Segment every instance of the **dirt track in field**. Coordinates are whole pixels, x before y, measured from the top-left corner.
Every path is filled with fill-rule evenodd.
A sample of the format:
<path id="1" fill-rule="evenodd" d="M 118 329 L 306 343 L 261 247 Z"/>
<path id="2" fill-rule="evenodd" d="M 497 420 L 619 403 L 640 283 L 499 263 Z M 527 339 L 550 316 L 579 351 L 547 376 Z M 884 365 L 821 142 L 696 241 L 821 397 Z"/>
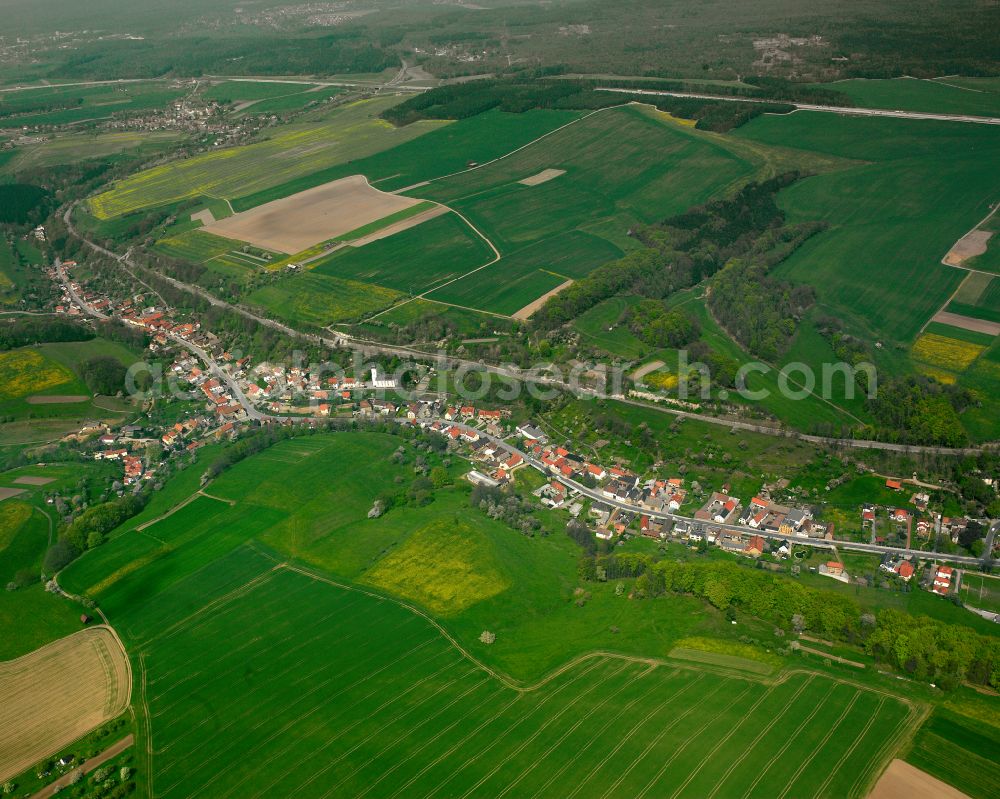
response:
<path id="1" fill-rule="evenodd" d="M 262 248 L 284 253 L 295 254 L 317 244 L 342 235 L 419 203 L 421 200 L 382 192 L 370 186 L 364 175 L 355 175 L 315 187 L 282 199 L 276 200 L 205 226 L 202 230 L 224 237 L 247 242 Z"/>
<path id="2" fill-rule="evenodd" d="M 61 639 L 15 660 L 0 663 L 0 782 L 18 774 L 81 737 L 104 722 L 122 713 L 129 706 L 131 690 L 131 669 L 126 655 L 115 633 L 106 626 L 94 626 Z"/>
<path id="3" fill-rule="evenodd" d="M 894 759 L 869 795 L 867 799 L 970 799 L 967 795 L 902 760 Z"/>
<path id="4" fill-rule="evenodd" d="M 42 486 L 54 482 L 55 478 L 51 478 L 38 476 L 19 476 L 14 481 L 15 484 L 19 484 L 37 486 Z"/>
<path id="5" fill-rule="evenodd" d="M 944 263 L 954 266 L 960 266 L 968 259 L 982 254 L 986 252 L 988 240 L 994 235 L 989 231 L 975 230 L 964 236 L 955 243 L 944 259 Z"/>
<path id="6" fill-rule="evenodd" d="M 570 279 L 561 284 L 522 308 L 513 314 L 512 318 L 520 320 L 525 320 L 542 307 L 549 298 L 557 294 L 573 284 L 574 281 Z"/>
<path id="7" fill-rule="evenodd" d="M 518 181 L 521 185 L 530 186 L 540 185 L 560 176 L 565 174 L 565 170 L 552 168 L 549 168 L 527 178 Z"/>
<path id="8" fill-rule="evenodd" d="M 933 317 L 932 321 L 971 331 L 983 333 L 994 336 L 1000 335 L 1000 323 L 965 316 L 945 311 L 941 311 Z"/>
<path id="9" fill-rule="evenodd" d="M 91 398 L 86 395 L 33 395 L 26 398 L 27 404 L 38 405 L 55 404 L 78 403 L 85 402 Z"/>

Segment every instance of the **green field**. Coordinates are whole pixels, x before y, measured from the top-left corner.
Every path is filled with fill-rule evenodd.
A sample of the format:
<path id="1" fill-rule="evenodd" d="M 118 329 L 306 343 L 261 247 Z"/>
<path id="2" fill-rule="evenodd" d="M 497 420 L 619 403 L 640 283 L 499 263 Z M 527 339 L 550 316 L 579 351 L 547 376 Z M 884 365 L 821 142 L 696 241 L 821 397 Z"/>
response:
<path id="1" fill-rule="evenodd" d="M 444 281 L 453 279 L 487 263 L 493 258 L 493 253 L 486 244 L 463 220 L 453 213 L 447 213 L 395 234 L 358 247 L 345 247 L 309 265 L 311 273 L 366 282 L 405 293 L 421 293 Z"/>
<path id="2" fill-rule="evenodd" d="M 430 298 L 461 305 L 478 307 L 502 314 L 513 314 L 540 296 L 571 279 L 581 278 L 598 266 L 620 256 L 622 251 L 615 245 L 603 238 L 580 230 L 572 230 L 517 250 L 484 271 L 455 282 L 433 293 Z"/>
<path id="3" fill-rule="evenodd" d="M 992 235 L 986 243 L 986 251 L 982 254 L 968 259 L 962 263 L 971 269 L 975 269 L 995 273 L 1000 273 L 1000 217 L 995 214 L 980 226 L 980 230 L 992 232 Z"/>
<path id="4" fill-rule="evenodd" d="M 820 88 L 829 89 L 846 94 L 859 106 L 883 109 L 965 115 L 1000 116 L 1000 92 L 962 86 L 948 78 L 937 80 L 926 80 L 911 78 L 899 78 L 882 80 L 868 79 L 843 80 L 830 84 L 819 84 Z"/>
<path id="5" fill-rule="evenodd" d="M 656 666 L 607 656 L 582 660 L 523 691 L 506 686 L 467 658 L 424 619 L 400 606 L 285 569 L 271 570 L 253 551 L 235 554 L 227 575 L 243 571 L 254 558 L 261 573 L 234 592 L 231 579 L 221 584 L 217 570 L 197 575 L 182 586 L 196 605 L 184 616 L 165 617 L 153 609 L 137 645 L 144 671 L 143 707 L 149 723 L 153 792 L 167 797 L 209 792 L 216 796 L 330 796 L 643 796 L 776 795 L 861 796 L 911 720 L 904 703 L 824 677 L 793 673 L 776 683 L 713 674 L 679 661 Z M 205 696 L 212 696 L 210 715 L 206 715 Z"/>
<path id="6" fill-rule="evenodd" d="M 39 580 L 43 559 L 49 540 L 49 522 L 42 513 L 20 498 L 13 498 L 0 502 L 0 626 L 5 632 L 0 638 L 0 661 L 19 657 L 55 639 L 79 630 L 79 607 L 48 594 Z M 19 579 L 25 584 L 15 590 L 7 590 L 8 584 Z M 13 486 L 30 490 L 32 486 Z"/>
<path id="7" fill-rule="evenodd" d="M 151 155 L 166 149 L 179 140 L 179 135 L 170 131 L 134 132 L 88 133 L 59 135 L 40 144 L 19 147 L 9 152 L 11 157 L 0 166 L 0 174 L 11 174 L 34 168 L 44 168 L 73 163 L 92 158 L 103 158 L 111 160 L 122 154 Z"/>
<path id="8" fill-rule="evenodd" d="M 277 282 L 254 291 L 245 298 L 247 302 L 261 307 L 290 324 L 304 324 L 316 327 L 324 327 L 335 322 L 356 320 L 371 313 L 391 305 L 405 295 L 398 291 L 357 281 L 343 279 L 311 271 L 283 276 Z"/>
<path id="9" fill-rule="evenodd" d="M 975 799 L 990 799 L 1000 792 L 1000 729 L 987 723 L 943 709 L 937 709 L 919 730 L 905 760 L 915 766 L 931 773 Z"/>
<path id="10" fill-rule="evenodd" d="M 206 99 L 243 106 L 239 109 L 252 114 L 261 113 L 277 113 L 297 110 L 314 101 L 322 101 L 345 91 L 341 87 L 296 83 L 286 83 L 262 81 L 225 81 L 214 85 L 205 90 L 202 96 Z"/>
<path id="11" fill-rule="evenodd" d="M 186 94 L 187 88 L 162 81 L 150 81 L 91 86 L 56 86 L 6 93 L 0 96 L 0 120 L 4 127 L 12 126 L 59 125 L 109 118 L 115 115 L 164 108 L 172 101 Z M 65 107 L 44 111 L 29 110 L 40 101 L 61 104 Z"/>
<path id="12" fill-rule="evenodd" d="M 815 286 L 821 311 L 844 320 L 855 334 L 869 341 L 911 343 L 922 326 L 945 302 L 964 276 L 961 271 L 942 266 L 940 259 L 960 237 L 985 215 L 1000 173 L 1000 144 L 989 126 L 902 120 L 845 118 L 802 112 L 790 115 L 760 117 L 737 131 L 736 136 L 771 145 L 793 145 L 802 149 L 866 161 L 862 165 L 805 179 L 782 192 L 778 199 L 791 221 L 824 220 L 831 226 L 811 239 L 774 271 L 780 277 Z M 900 286 L 910 287 L 904 296 L 899 293 Z"/>
<path id="13" fill-rule="evenodd" d="M 381 96 L 341 107 L 310 121 L 304 121 L 284 127 L 260 141 L 244 146 L 219 149 L 178 162 L 155 167 L 123 179 L 89 201 L 96 218 L 106 219 L 146 208 L 164 206 L 203 195 L 231 199 L 262 190 L 394 147 L 447 123 L 419 122 L 403 128 L 396 128 L 378 118 L 379 112 L 400 101 L 396 96 Z"/>
<path id="14" fill-rule="evenodd" d="M 468 168 L 469 162 L 484 163 L 507 153 L 579 117 L 577 112 L 548 110 L 533 110 L 518 114 L 491 111 L 434 128 L 420 136 L 370 156 L 318 171 L 236 199 L 233 203 L 236 210 L 241 211 L 334 180 L 355 174 L 364 174 L 372 185 L 383 191 L 393 191 Z"/>
<path id="15" fill-rule="evenodd" d="M 473 278 L 449 286 L 430 297 L 509 315 L 570 278 L 582 277 L 597 266 L 618 257 L 629 242 L 627 234 L 632 225 L 659 220 L 715 196 L 751 175 L 762 162 L 739 148 L 727 149 L 718 139 L 695 132 L 641 106 L 596 113 L 492 164 L 412 189 L 412 194 L 448 204 L 468 217 L 499 249 L 505 258 Z M 563 170 L 565 174 L 531 187 L 519 183 L 548 169 Z"/>

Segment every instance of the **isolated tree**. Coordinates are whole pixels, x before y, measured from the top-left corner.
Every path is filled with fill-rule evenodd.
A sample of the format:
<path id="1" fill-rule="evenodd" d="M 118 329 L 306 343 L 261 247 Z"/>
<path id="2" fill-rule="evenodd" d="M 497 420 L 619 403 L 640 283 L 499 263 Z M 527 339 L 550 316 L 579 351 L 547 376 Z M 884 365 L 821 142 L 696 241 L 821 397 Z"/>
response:
<path id="1" fill-rule="evenodd" d="M 489 631 L 484 630 L 479 637 L 479 641 L 485 644 L 490 645 L 495 642 L 496 638 L 495 634 Z"/>
<path id="2" fill-rule="evenodd" d="M 800 634 L 805 628 L 805 621 L 804 617 L 800 614 L 797 613 L 792 616 L 791 623 L 793 628 L 796 633 Z"/>

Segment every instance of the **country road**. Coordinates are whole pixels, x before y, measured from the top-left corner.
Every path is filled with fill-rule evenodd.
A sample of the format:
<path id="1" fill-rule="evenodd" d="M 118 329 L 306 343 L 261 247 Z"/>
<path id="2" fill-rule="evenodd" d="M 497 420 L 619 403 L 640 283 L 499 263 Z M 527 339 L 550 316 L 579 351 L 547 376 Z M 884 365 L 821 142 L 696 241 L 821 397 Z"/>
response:
<path id="1" fill-rule="evenodd" d="M 596 87 L 598 91 L 647 96 L 670 96 L 670 97 L 759 104 L 793 106 L 796 110 L 821 112 L 864 117 L 885 117 L 901 119 L 945 121 L 993 125 L 1000 125 L 1000 117 L 985 117 L 973 115 L 947 114 L 849 106 L 845 107 L 803 103 L 765 98 L 740 97 L 689 92 L 608 87 Z"/>
<path id="2" fill-rule="evenodd" d="M 606 497 L 602 491 L 590 488 L 560 474 L 552 475 L 544 463 L 500 438 L 488 434 L 481 430 L 452 420 L 450 425 L 464 431 L 473 431 L 480 436 L 521 456 L 526 464 L 588 498 L 629 513 L 645 515 L 651 518 L 676 522 L 701 523 L 690 517 L 660 511 Z M 873 554 L 929 558 L 936 554 L 913 549 L 888 547 L 860 542 L 836 541 L 756 530 L 741 526 L 711 522 L 712 527 L 743 534 L 751 532 L 769 539 L 792 539 L 803 544 L 822 547 L 838 546 L 845 549 Z M 249 418 L 258 422 L 301 422 L 311 420 L 308 416 L 282 416 L 263 413 L 250 402 L 235 379 L 229 374 L 202 348 L 172 333 L 167 333 L 177 344 L 196 354 L 217 378 L 225 382 L 246 412 Z M 72 288 L 61 263 L 57 261 L 57 271 L 74 300 L 85 312 L 97 318 L 108 318 L 83 300 Z M 978 566 L 986 561 L 971 556 L 945 555 L 941 558 L 958 564 Z M 985 553 L 991 552 L 992 538 L 998 528 L 995 524 L 990 527 Z M 399 424 L 410 424 L 410 419 L 398 418 Z M 627 400 L 622 401 L 646 407 L 644 403 Z M 705 419 L 695 414 L 682 414 L 694 418 Z"/>
<path id="3" fill-rule="evenodd" d="M 820 445 L 845 448 L 878 450 L 911 454 L 966 455 L 997 447 L 1000 443 L 964 448 L 900 444 L 870 440 L 837 438 L 803 434 L 790 429 L 695 413 L 661 405 L 638 401 L 621 394 L 610 394 L 573 385 L 569 381 L 544 375 L 532 370 L 526 371 L 514 366 L 498 366 L 445 354 L 430 353 L 410 347 L 388 345 L 332 331 L 329 336 L 302 332 L 241 306 L 224 301 L 203 289 L 157 272 L 158 277 L 178 289 L 201 297 L 214 306 L 224 308 L 289 336 L 327 347 L 351 349 L 365 357 L 377 357 L 381 355 L 432 363 L 436 366 L 484 371 L 515 382 L 527 382 L 591 398 L 612 400 L 685 419 L 691 419 L 732 429 L 783 438 L 792 438 Z M 75 201 L 62 213 L 68 232 L 92 249 L 134 269 L 145 269 L 131 260 L 131 249 L 121 256 L 89 240 L 74 227 L 71 220 L 72 210 L 79 201 Z"/>
<path id="4" fill-rule="evenodd" d="M 608 498 L 600 489 L 592 489 L 562 475 L 550 472 L 544 463 L 502 439 L 490 435 L 479 429 L 451 420 L 448 424 L 464 431 L 473 431 L 480 436 L 521 456 L 528 465 L 550 478 L 588 498 L 623 511 L 665 521 L 691 523 L 746 535 L 751 534 L 771 539 L 786 540 L 805 545 L 827 548 L 837 547 L 842 549 L 872 554 L 945 560 L 960 564 L 978 566 L 985 560 L 971 556 L 954 555 L 840 540 L 831 540 L 763 531 L 739 525 L 699 521 L 683 515 L 649 509 L 645 507 Z M 997 528 L 994 524 L 991 533 Z"/>

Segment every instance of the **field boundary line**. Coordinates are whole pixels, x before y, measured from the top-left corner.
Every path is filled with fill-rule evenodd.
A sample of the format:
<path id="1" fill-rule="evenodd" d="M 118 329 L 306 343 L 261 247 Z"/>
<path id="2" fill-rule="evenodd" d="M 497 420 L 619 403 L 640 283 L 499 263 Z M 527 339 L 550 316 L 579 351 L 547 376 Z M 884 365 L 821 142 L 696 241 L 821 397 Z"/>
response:
<path id="1" fill-rule="evenodd" d="M 677 757 L 686 749 L 689 744 L 715 722 L 719 714 L 709 718 L 694 731 L 687 736 L 687 740 L 675 749 L 671 756 L 661 766 L 653 776 L 646 784 L 635 799 L 643 799 L 646 795 L 663 776 Z M 730 706 L 735 705 L 751 690 L 752 684 L 748 683 L 744 689 L 730 701 Z"/>
<path id="2" fill-rule="evenodd" d="M 601 795 L 601 799 L 608 799 L 634 769 L 660 742 L 668 733 L 676 729 L 677 725 L 699 708 L 701 702 L 712 697 L 719 692 L 724 684 L 722 681 L 718 681 L 715 687 L 706 695 L 699 697 L 699 705 L 693 704 L 681 714 L 675 717 L 670 724 L 665 726 L 646 746 L 633 760 L 625 770 L 620 773 L 617 780 Z M 672 697 L 677 698 L 690 688 L 699 685 L 704 676 L 700 675 Z"/>
<path id="3" fill-rule="evenodd" d="M 142 532 L 146 529 L 167 518 L 185 507 L 196 499 L 201 494 L 200 490 L 193 493 L 160 515 L 139 525 L 134 528 L 134 532 Z"/>
<path id="4" fill-rule="evenodd" d="M 847 705 L 842 711 L 838 719 L 830 728 L 826 734 L 814 748 L 812 753 L 800 763 L 799 767 L 787 782 L 781 794 L 778 795 L 777 799 L 784 799 L 796 781 L 805 771 L 817 754 L 823 749 L 839 728 L 846 717 L 850 714 L 861 695 L 861 691 L 856 689 L 855 694 Z"/>
<path id="5" fill-rule="evenodd" d="M 877 780 L 902 748 L 903 742 L 903 731 L 899 729 L 909 725 L 910 729 L 908 738 L 912 738 L 919 726 L 930 712 L 928 707 L 921 713 L 912 707 L 895 727 L 890 735 L 885 736 L 883 743 L 878 749 L 875 755 L 865 767 L 861 769 L 855 781 L 851 787 L 851 796 L 868 796 Z M 863 793 L 858 791 L 859 787 L 867 788 Z M 917 720 L 920 724 L 913 724 Z"/>
<path id="6" fill-rule="evenodd" d="M 384 601 L 388 601 L 408 610 L 428 622 L 461 654 L 507 687 L 522 694 L 536 691 L 566 672 L 589 660 L 597 658 L 610 658 L 624 660 L 635 663 L 693 670 L 694 664 L 686 665 L 667 659 L 625 654 L 609 650 L 598 650 L 582 653 L 561 664 L 534 682 L 519 681 L 487 665 L 459 643 L 455 637 L 439 622 L 428 613 L 413 605 L 390 595 L 335 580 L 318 573 L 308 567 L 288 562 L 276 564 L 275 570 L 285 569 L 341 589 L 355 592 Z M 696 669 L 700 671 L 708 670 L 727 677 L 748 678 L 747 673 L 736 673 L 708 667 Z M 807 669 L 800 669 L 780 675 L 773 684 L 779 684 L 786 679 L 788 674 L 801 672 L 807 674 L 818 673 Z M 766 684 L 767 680 L 756 680 Z"/>

